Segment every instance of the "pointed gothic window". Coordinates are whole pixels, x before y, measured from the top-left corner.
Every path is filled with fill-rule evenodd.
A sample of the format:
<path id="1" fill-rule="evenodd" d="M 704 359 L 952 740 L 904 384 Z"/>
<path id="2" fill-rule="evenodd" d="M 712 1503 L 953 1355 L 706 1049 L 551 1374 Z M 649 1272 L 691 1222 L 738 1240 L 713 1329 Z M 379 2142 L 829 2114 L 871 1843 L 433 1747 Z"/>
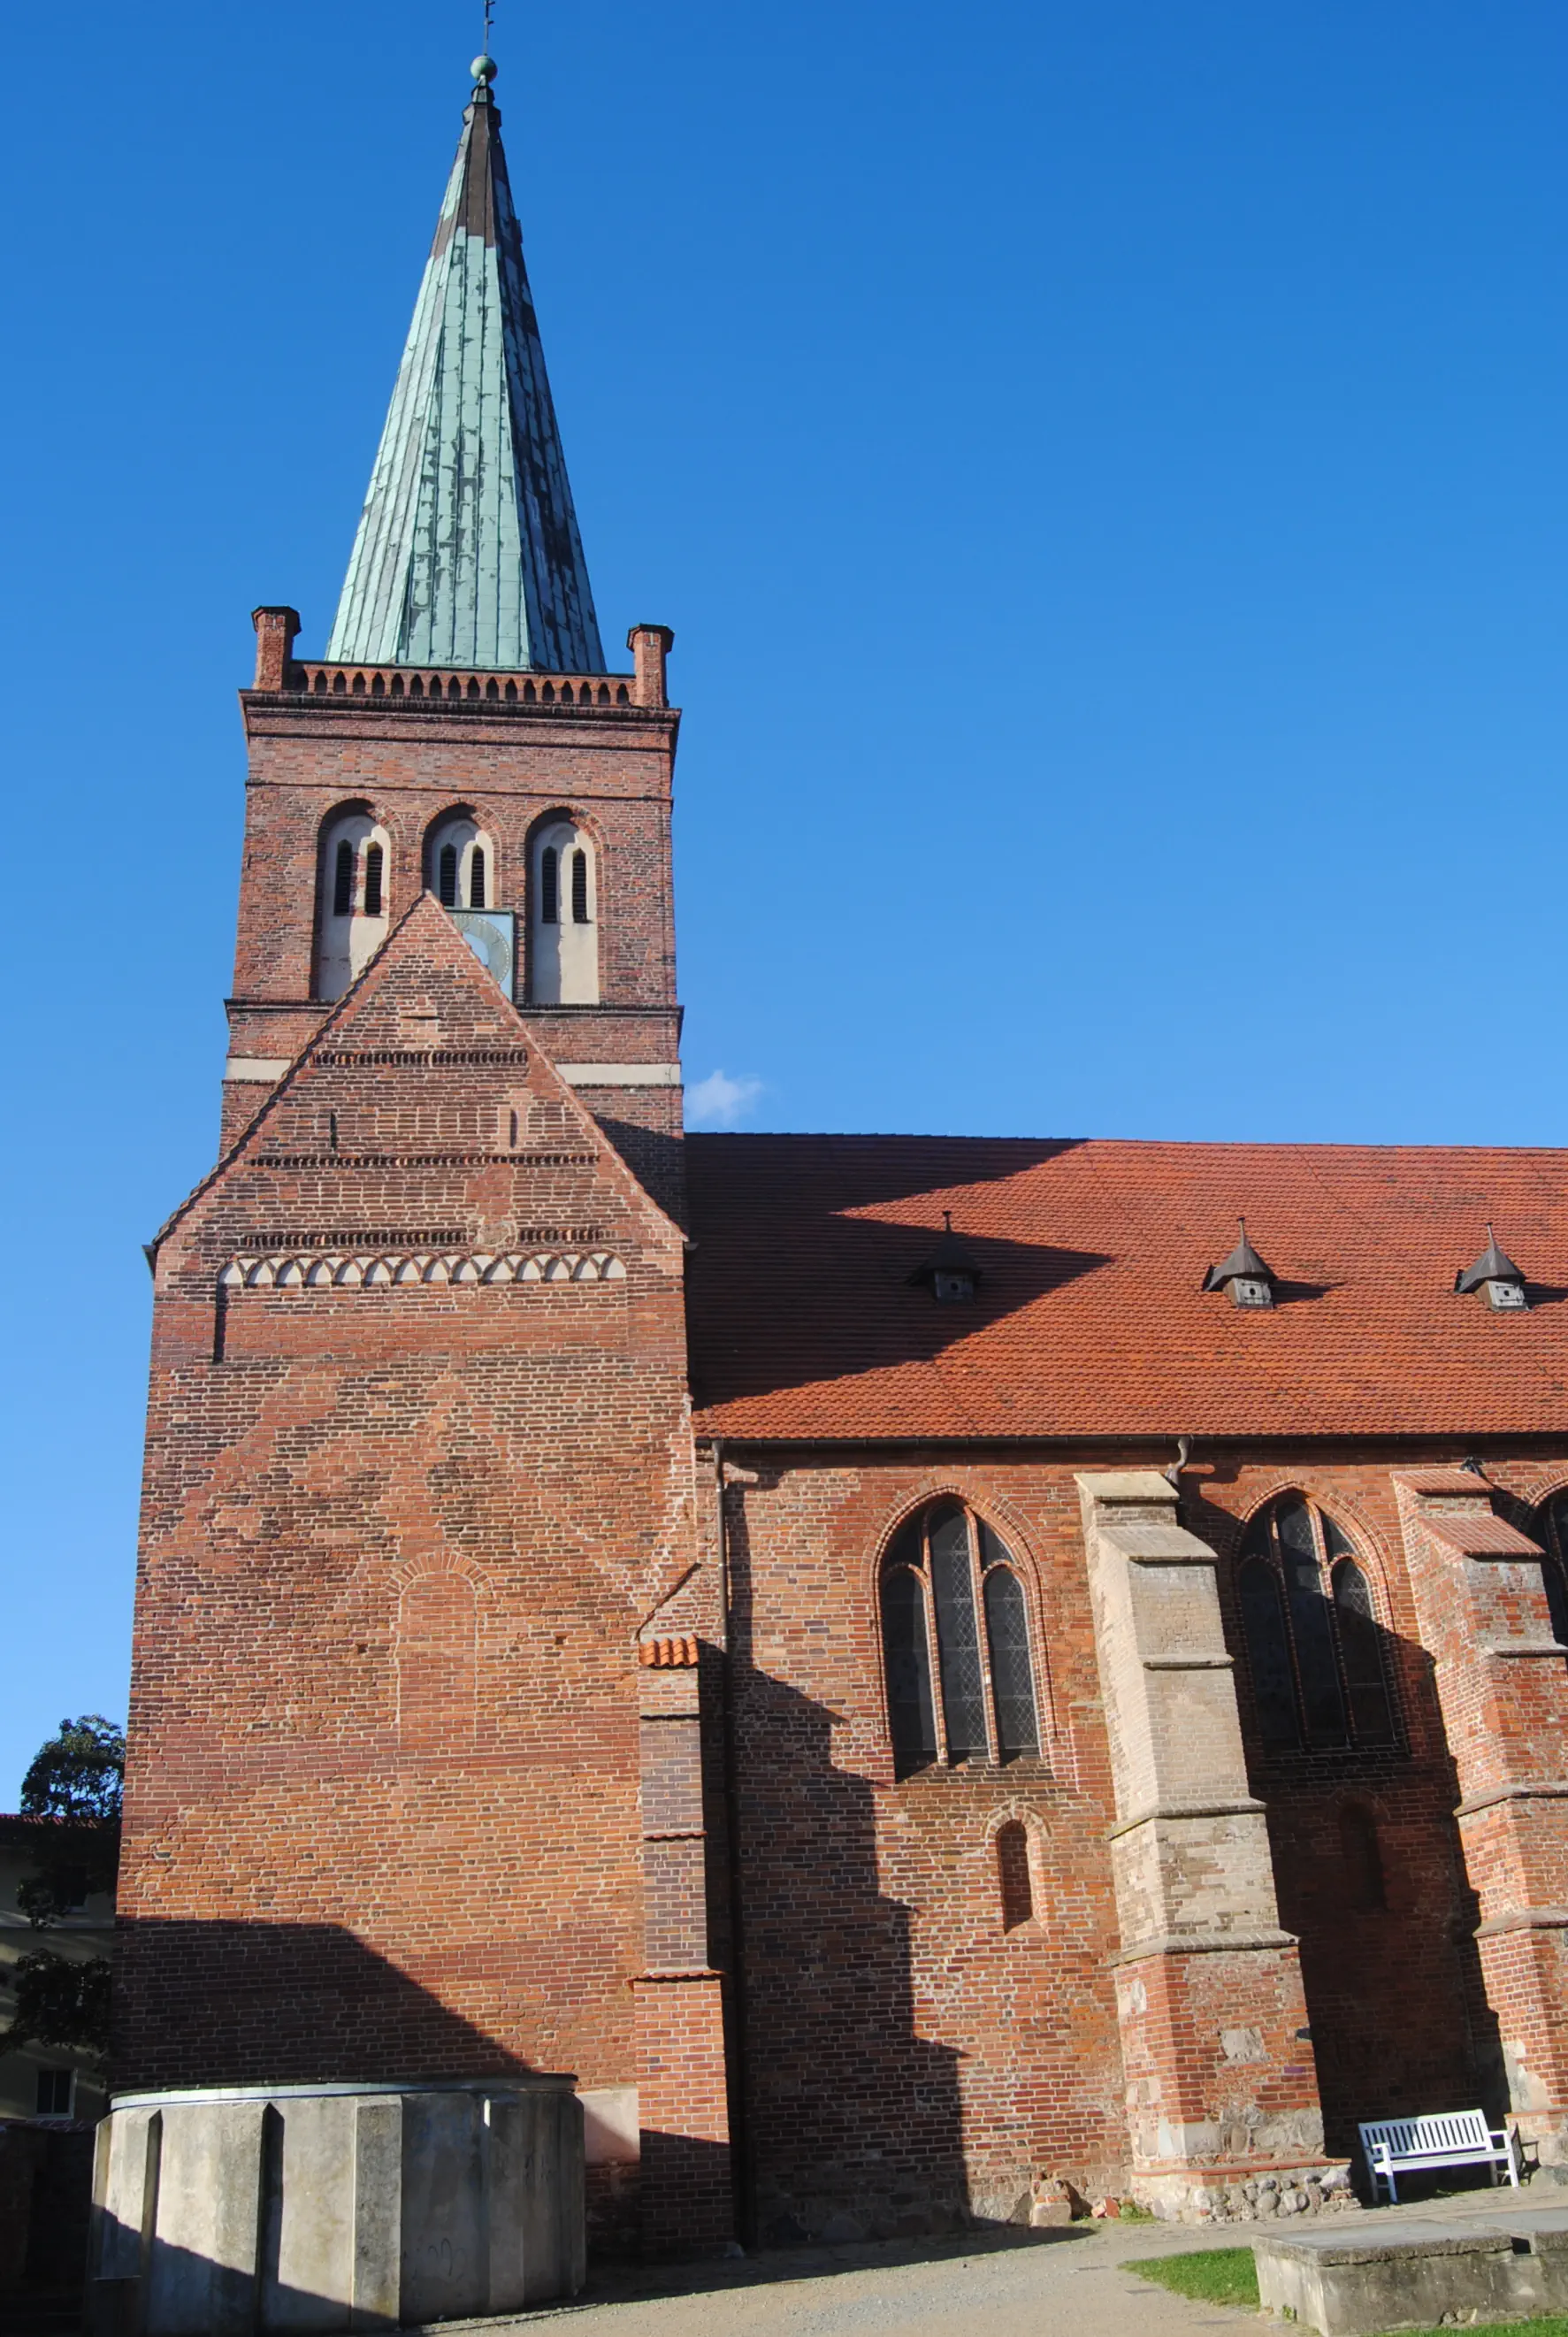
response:
<path id="1" fill-rule="evenodd" d="M 1568 1647 L 1568 1491 L 1555 1494 L 1538 1515 L 1534 1532 L 1545 1553 L 1543 1579 L 1553 1635 L 1559 1644 Z"/>
<path id="2" fill-rule="evenodd" d="M 1038 1751 L 1039 1735 L 1025 1594 L 1015 1562 L 994 1530 L 957 1502 L 940 1501 L 909 1521 L 896 1536 L 884 1561 L 881 1593 L 883 1648 L 895 1770 L 901 1777 L 941 1759 L 950 1766 L 975 1760 L 1005 1761 Z"/>
<path id="3" fill-rule="evenodd" d="M 438 863 L 438 896 L 443 906 L 450 908 L 458 906 L 458 851 L 454 843 L 446 843 L 440 848 Z"/>
<path id="4" fill-rule="evenodd" d="M 1334 1520 L 1297 1493 L 1272 1501 L 1251 1523 L 1244 1538 L 1238 1573 L 1239 1601 L 1260 1733 L 1267 1749 L 1388 1745 L 1395 1734 L 1381 1627 L 1375 1613 L 1368 1575 Z"/>
<path id="5" fill-rule="evenodd" d="M 321 833 L 317 894 L 316 942 L 312 995 L 328 1002 L 343 995 L 385 937 L 388 919 L 385 873 L 387 863 L 387 838 L 367 805 L 345 807 L 327 820 Z"/>
<path id="6" fill-rule="evenodd" d="M 476 845 L 470 859 L 469 907 L 481 910 L 486 906 L 486 888 L 485 855 L 482 847 Z"/>
<path id="7" fill-rule="evenodd" d="M 593 1004 L 599 999 L 599 973 L 596 858 L 592 844 L 569 814 L 553 814 L 534 831 L 531 850 L 530 995 L 536 1003 Z"/>

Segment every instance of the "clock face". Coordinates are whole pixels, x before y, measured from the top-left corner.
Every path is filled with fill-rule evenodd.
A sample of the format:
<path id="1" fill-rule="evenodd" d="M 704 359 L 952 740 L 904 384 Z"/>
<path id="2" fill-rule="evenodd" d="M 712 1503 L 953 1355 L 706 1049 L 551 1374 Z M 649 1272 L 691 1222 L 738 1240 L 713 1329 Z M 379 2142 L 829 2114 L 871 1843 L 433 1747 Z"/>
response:
<path id="1" fill-rule="evenodd" d="M 487 912 L 456 910 L 449 912 L 470 949 L 489 972 L 506 995 L 512 996 L 515 957 L 512 913 L 502 911 Z"/>

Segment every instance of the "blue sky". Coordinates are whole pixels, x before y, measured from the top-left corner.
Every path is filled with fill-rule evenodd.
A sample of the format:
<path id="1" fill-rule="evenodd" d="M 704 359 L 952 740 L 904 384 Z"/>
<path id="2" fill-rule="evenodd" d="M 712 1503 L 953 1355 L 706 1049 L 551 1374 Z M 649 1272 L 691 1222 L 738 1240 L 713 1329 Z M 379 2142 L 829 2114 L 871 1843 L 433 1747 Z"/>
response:
<path id="1" fill-rule="evenodd" d="M 682 736 L 677 873 L 688 1078 L 744 1126 L 1410 1140 L 1568 1141 L 1563 1072 L 1564 441 L 1567 13 L 1544 3 L 1078 0 L 857 0 L 765 11 L 701 0 L 541 10 L 498 0 L 498 96 L 605 638 L 644 618 L 673 623 Z M 481 10 L 434 0 L 272 0 L 268 8 L 83 4 L 8 12 L 0 99 L 11 354 L 0 375 L 4 739 L 18 851 L 4 928 L 12 1100 L 3 1419 L 9 1452 L 0 1806 L 61 1713 L 123 1713 L 148 1303 L 140 1245 L 211 1159 L 230 961 L 252 605 L 290 599 L 322 647 L 456 132 Z"/>

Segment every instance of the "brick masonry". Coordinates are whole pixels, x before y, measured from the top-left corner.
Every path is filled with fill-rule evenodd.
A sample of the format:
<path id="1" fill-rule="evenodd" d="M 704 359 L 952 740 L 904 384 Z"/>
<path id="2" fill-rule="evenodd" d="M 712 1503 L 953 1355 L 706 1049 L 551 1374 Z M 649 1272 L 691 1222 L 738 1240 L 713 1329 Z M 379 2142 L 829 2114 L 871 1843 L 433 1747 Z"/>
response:
<path id="1" fill-rule="evenodd" d="M 668 821 L 677 717 L 664 704 L 662 633 L 638 628 L 626 703 L 404 699 L 304 689 L 284 612 L 260 612 L 258 687 L 243 701 L 251 760 L 231 1047 L 288 1072 L 229 1082 L 224 1160 L 160 1237 L 135 1646 L 115 2080 L 120 2088 L 570 2070 L 585 2089 L 637 2088 L 640 2150 L 589 2167 L 599 2239 L 659 2252 L 726 2240 L 911 2234 L 1024 2215 L 1043 2176 L 1199 2214 L 1274 2167 L 1293 2180 L 1348 2155 L 1358 2117 L 1485 2101 L 1563 2157 L 1568 1679 L 1542 1589 L 1538 1505 L 1568 1481 L 1568 1439 L 1490 1438 L 1484 1481 L 1451 1440 L 1238 1440 L 1198 1449 L 1172 1498 L 1169 1442 L 1095 1440 L 737 1441 L 693 1433 L 687 1273 L 678 1088 L 567 1086 L 554 1065 L 677 1061 Z M 1038 1754 L 894 1775 L 877 1601 L 880 1561 L 899 1522 L 938 1495 L 968 1503 L 1005 1541 L 1023 1585 L 1040 1713 Z M 1246 1521 L 1289 1487 L 1321 1504 L 1352 1541 L 1372 1586 L 1398 1731 L 1377 1750 L 1271 1753 L 1259 1739 L 1234 1579 Z M 497 900 L 525 911 L 527 839 L 542 812 L 567 808 L 601 852 L 600 1006 L 534 1009 L 505 1001 L 422 885 L 432 821 L 462 807 L 495 839 Z M 310 996 L 322 823 L 348 802 L 369 804 L 389 837 L 390 938 L 343 1002 Z M 1116 1503 L 1170 1548 L 1117 1540 Z M 794 1384 L 783 1342 L 769 1386 Z"/>

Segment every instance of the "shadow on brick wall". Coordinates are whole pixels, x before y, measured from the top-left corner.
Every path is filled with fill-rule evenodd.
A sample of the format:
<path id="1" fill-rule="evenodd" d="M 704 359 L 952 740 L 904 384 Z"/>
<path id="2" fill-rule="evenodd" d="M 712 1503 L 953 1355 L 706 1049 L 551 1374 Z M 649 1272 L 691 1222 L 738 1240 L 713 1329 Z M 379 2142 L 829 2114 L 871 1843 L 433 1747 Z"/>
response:
<path id="1" fill-rule="evenodd" d="M 1467 1878 L 1454 1811 L 1461 1796 L 1425 1648 L 1405 1636 L 1377 1627 L 1384 1676 L 1394 1695 L 1397 1738 L 1391 1745 L 1270 1752 L 1260 1742 L 1245 1638 L 1233 1595 L 1237 1521 L 1188 1481 L 1183 1495 L 1183 1521 L 1222 1554 L 1221 1590 L 1251 1791 L 1265 1804 L 1281 1924 L 1297 1936 L 1329 2151 L 1355 2156 L 1360 2120 L 1481 2106 L 1499 2123 L 1507 2108 L 1507 2086 L 1496 2016 L 1487 2003 L 1475 1934 L 1481 1910 Z"/>
<path id="2" fill-rule="evenodd" d="M 116 1928 L 113 2088 L 116 2093 L 191 2086 L 349 2082 L 394 2077 L 400 2082 L 528 2074 L 531 2066 L 436 1999 L 342 1926 L 122 1918 Z"/>
<path id="3" fill-rule="evenodd" d="M 911 1910 L 879 1892 L 872 1795 L 869 1783 L 833 1765 L 831 1711 L 753 1666 L 746 1525 L 737 1504 L 732 1514 L 741 1988 L 744 2065 L 740 2124 L 743 2230 L 762 2247 L 909 2237 L 959 2231 L 970 2222 L 956 2053 L 916 2034 L 911 1959 Z"/>

